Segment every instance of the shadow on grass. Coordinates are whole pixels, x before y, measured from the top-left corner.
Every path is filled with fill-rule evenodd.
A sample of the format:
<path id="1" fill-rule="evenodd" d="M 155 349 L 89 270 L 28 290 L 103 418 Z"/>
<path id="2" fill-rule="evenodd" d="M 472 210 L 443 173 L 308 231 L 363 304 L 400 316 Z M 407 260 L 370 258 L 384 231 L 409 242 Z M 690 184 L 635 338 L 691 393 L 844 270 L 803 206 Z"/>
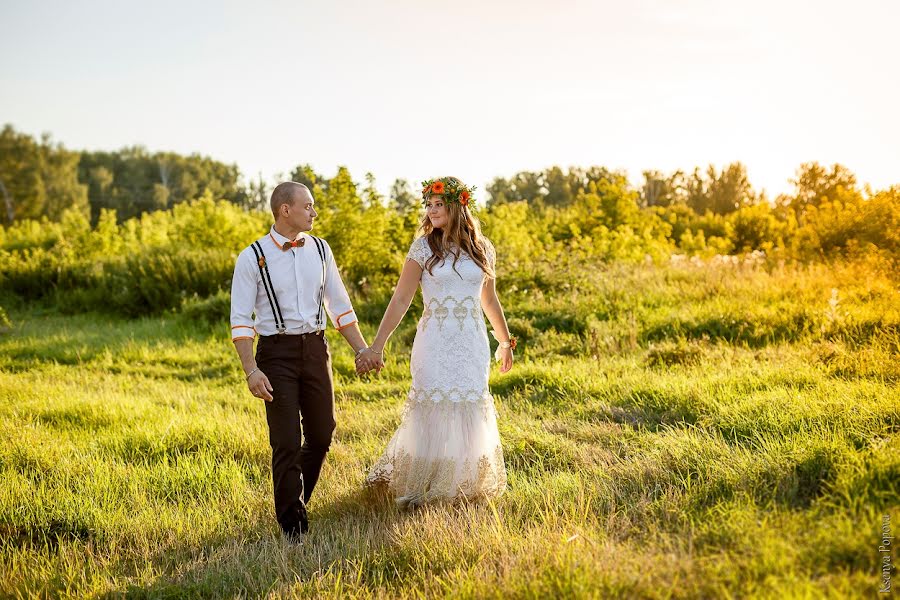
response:
<path id="1" fill-rule="evenodd" d="M 580 418 L 592 422 L 608 422 L 635 427 L 652 432 L 657 432 L 665 428 L 694 426 L 700 420 L 702 409 L 697 398 L 682 391 L 648 387 L 629 390 L 626 395 L 617 400 L 615 404 L 602 404 L 580 412 Z"/>
<path id="2" fill-rule="evenodd" d="M 284 540 L 273 521 L 261 519 L 256 528 L 241 532 L 242 540 L 226 534 L 210 534 L 197 544 L 163 550 L 150 559 L 154 569 L 161 574 L 151 585 L 143 586 L 133 584 L 100 597 L 117 599 L 123 595 L 134 598 L 266 596 L 284 586 L 300 585 L 304 591 L 316 587 L 318 580 L 334 569 L 349 570 L 361 581 L 370 581 L 374 586 L 401 580 L 406 574 L 402 563 L 392 557 L 403 548 L 397 548 L 391 533 L 396 526 L 416 517 L 416 512 L 399 511 L 384 490 L 360 487 L 318 507 L 313 499 L 311 510 L 311 531 L 300 546 Z M 126 579 L 148 566 L 144 564 L 127 564 L 123 563 L 119 578 Z"/>
<path id="3" fill-rule="evenodd" d="M 48 410 L 34 416 L 37 423 L 60 430 L 86 430 L 97 431 L 108 427 L 116 420 L 111 416 L 99 411 L 96 407 L 80 406 L 72 406 L 65 408 Z"/>
<path id="4" fill-rule="evenodd" d="M 87 543 L 96 539 L 98 530 L 88 520 L 79 515 L 68 515 L 54 518 L 47 523 L 39 527 L 31 523 L 18 525 L 11 523 L 0 524 L 0 537 L 3 546 L 19 549 L 35 548 L 48 552 L 55 552 L 62 543 L 78 542 Z"/>
<path id="5" fill-rule="evenodd" d="M 647 342 L 657 342 L 682 338 L 692 340 L 708 339 L 725 341 L 732 344 L 739 344 L 754 348 L 759 348 L 778 342 L 796 342 L 804 339 L 817 331 L 820 319 L 816 315 L 803 310 L 792 313 L 783 314 L 746 316 L 742 315 L 716 315 L 703 318 L 673 319 L 646 327 L 640 334 L 640 340 Z"/>

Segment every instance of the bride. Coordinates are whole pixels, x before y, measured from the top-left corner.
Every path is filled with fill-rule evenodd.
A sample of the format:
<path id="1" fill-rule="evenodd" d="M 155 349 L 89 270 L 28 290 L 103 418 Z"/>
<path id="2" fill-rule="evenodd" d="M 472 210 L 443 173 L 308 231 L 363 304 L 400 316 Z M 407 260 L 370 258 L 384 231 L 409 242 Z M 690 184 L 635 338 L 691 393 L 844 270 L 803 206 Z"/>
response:
<path id="1" fill-rule="evenodd" d="M 502 494 L 506 487 L 506 473 L 493 400 L 488 388 L 489 344 L 483 315 L 487 317 L 500 344 L 495 355 L 504 373 L 512 369 L 515 338 L 511 337 L 495 286 L 495 250 L 481 233 L 479 223 L 470 211 L 472 190 L 453 177 L 445 177 L 424 182 L 423 197 L 427 213 L 421 224 L 422 236 L 413 241 L 396 287 L 371 347 L 361 352 L 357 360 L 364 365 L 383 364 L 381 358 L 385 344 L 403 318 L 421 282 L 424 304 L 411 353 L 412 384 L 403 412 L 401 424 L 366 479 L 368 484 L 385 484 L 401 507 L 426 503 L 491 498 Z"/>

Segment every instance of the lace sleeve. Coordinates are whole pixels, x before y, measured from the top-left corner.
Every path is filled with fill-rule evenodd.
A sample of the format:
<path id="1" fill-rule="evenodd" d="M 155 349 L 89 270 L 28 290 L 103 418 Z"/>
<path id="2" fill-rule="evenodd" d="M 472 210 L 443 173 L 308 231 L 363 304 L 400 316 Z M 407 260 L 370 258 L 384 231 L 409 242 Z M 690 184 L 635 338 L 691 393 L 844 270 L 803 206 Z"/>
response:
<path id="1" fill-rule="evenodd" d="M 407 259 L 413 260 L 424 270 L 426 261 L 431 255 L 431 250 L 425 238 L 423 237 L 419 237 L 413 242 L 407 255 Z"/>
<path id="2" fill-rule="evenodd" d="M 494 246 L 491 241 L 484 237 L 485 247 L 485 252 L 488 264 L 491 268 L 496 271 L 496 250 Z"/>

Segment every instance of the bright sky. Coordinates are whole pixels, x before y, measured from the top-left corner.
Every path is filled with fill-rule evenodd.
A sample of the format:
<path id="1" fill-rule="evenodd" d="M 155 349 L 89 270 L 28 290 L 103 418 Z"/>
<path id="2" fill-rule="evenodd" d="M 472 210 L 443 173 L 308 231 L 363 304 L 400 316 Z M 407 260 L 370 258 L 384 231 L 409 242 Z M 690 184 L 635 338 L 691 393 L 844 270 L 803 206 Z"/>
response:
<path id="1" fill-rule="evenodd" d="M 371 170 L 384 191 L 397 176 L 414 181 L 449 173 L 481 188 L 494 177 L 553 166 L 602 166 L 625 169 L 637 184 L 644 169 L 675 170 L 739 160 L 747 165 L 751 182 L 771 195 L 790 190 L 788 180 L 802 161 L 840 162 L 878 189 L 900 182 L 900 2 L 889 0 L 744 0 L 520 1 L 456 0 L 237 2 L 82 0 L 0 0 L 0 120 L 35 136 L 46 131 L 70 148 L 113 149 L 135 144 L 183 153 L 199 152 L 239 166 L 246 176 L 261 172 L 267 180 L 304 162 L 329 176 L 345 164 L 359 182 Z"/>

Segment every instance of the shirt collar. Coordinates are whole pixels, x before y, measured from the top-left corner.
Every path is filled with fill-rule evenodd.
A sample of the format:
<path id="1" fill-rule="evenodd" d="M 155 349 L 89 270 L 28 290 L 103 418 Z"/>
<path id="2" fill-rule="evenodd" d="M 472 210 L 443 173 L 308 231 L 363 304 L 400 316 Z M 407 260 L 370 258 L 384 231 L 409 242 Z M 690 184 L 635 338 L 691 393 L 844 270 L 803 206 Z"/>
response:
<path id="1" fill-rule="evenodd" d="M 269 233 L 270 237 L 276 244 L 280 249 L 285 242 L 289 242 L 294 240 L 287 238 L 279 233 L 275 230 L 273 225 L 270 229 Z M 305 234 L 302 231 L 297 238 L 298 239 L 303 238 Z"/>

